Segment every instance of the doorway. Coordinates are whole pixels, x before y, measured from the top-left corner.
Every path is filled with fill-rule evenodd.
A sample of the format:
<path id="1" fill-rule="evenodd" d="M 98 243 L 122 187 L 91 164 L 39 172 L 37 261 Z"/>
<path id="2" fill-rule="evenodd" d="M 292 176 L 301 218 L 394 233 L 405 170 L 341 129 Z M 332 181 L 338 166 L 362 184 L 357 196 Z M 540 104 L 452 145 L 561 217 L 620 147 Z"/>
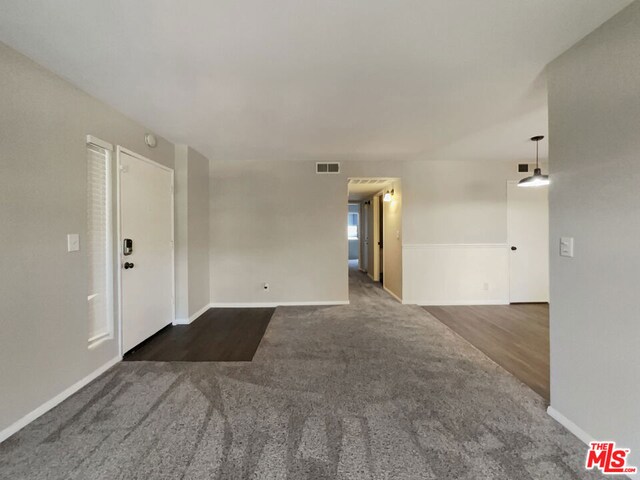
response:
<path id="1" fill-rule="evenodd" d="M 174 299 L 174 265 L 173 170 L 120 147 L 118 151 L 118 229 L 120 266 L 119 271 L 120 337 L 121 354 L 125 353 L 174 321 L 175 314 Z"/>
<path id="2" fill-rule="evenodd" d="M 514 182 L 508 182 L 507 187 L 507 235 L 509 247 L 509 275 L 510 303 L 547 303 L 549 299 L 549 231 L 548 198 L 548 187 L 524 188 L 520 187 Z"/>
<path id="3" fill-rule="evenodd" d="M 359 221 L 358 238 L 359 248 L 358 269 L 367 274 L 369 278 L 395 298 L 400 301 L 402 297 L 402 243 L 401 232 L 402 228 L 401 215 L 402 208 L 401 195 L 401 179 L 395 178 L 364 177 L 366 178 L 348 178 L 348 191 L 349 215 L 355 212 L 359 212 Z M 355 262 L 353 254 L 354 250 L 350 248 L 350 262 Z M 356 217 L 350 217 L 353 223 Z M 350 263 L 351 269 L 355 266 Z"/>
<path id="4" fill-rule="evenodd" d="M 348 208 L 347 220 L 348 254 L 348 259 L 350 264 L 360 264 L 360 249 L 361 251 L 360 242 L 361 233 L 360 224 L 360 204 L 356 203 L 349 203 Z"/>

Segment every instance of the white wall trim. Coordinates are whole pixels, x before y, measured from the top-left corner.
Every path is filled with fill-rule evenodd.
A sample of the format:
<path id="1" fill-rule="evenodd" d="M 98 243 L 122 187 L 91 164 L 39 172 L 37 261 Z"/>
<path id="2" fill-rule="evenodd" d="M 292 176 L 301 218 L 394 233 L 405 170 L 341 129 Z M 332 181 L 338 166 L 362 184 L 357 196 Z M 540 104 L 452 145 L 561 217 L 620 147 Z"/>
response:
<path id="1" fill-rule="evenodd" d="M 402 299 L 396 295 L 396 294 L 385 286 L 383 286 L 383 290 L 390 295 L 396 300 L 401 303 L 403 303 Z"/>
<path id="2" fill-rule="evenodd" d="M 317 301 L 295 302 L 258 302 L 236 303 L 215 302 L 210 304 L 210 308 L 256 308 L 260 307 L 267 308 L 272 308 L 280 306 L 330 306 L 347 305 L 351 302 L 347 301 Z"/>
<path id="3" fill-rule="evenodd" d="M 100 139 L 92 135 L 86 135 L 86 142 L 87 144 L 91 144 L 102 148 L 109 151 L 113 151 L 114 149 L 113 145 L 110 143 Z"/>
<path id="4" fill-rule="evenodd" d="M 50 410 L 75 393 L 108 370 L 121 360 L 122 356 L 117 356 L 85 377 L 51 399 L 41 405 L 11 425 L 0 432 L 0 442 L 2 442 L 42 415 Z"/>
<path id="5" fill-rule="evenodd" d="M 478 248 L 507 248 L 509 244 L 505 243 L 457 243 L 453 244 L 405 244 L 401 247 L 404 249 L 427 249 L 450 248 L 471 248 L 469 247 Z"/>
<path id="6" fill-rule="evenodd" d="M 173 321 L 173 325 L 186 325 L 191 323 L 202 315 L 211 308 L 211 304 L 207 304 L 192 315 L 187 319 L 183 318 L 176 318 L 174 322 Z"/>
<path id="7" fill-rule="evenodd" d="M 594 441 L 594 437 L 586 432 L 558 411 L 551 406 L 546 409 L 549 416 L 550 416 L 569 431 L 583 442 L 588 445 L 590 442 Z"/>
<path id="8" fill-rule="evenodd" d="M 453 306 L 462 305 L 466 306 L 471 305 L 508 305 L 511 303 L 503 298 L 499 299 L 480 300 L 476 299 L 466 299 L 452 301 L 450 300 L 444 300 L 440 301 L 436 300 L 422 301 L 414 302 L 412 303 L 421 306 Z"/>

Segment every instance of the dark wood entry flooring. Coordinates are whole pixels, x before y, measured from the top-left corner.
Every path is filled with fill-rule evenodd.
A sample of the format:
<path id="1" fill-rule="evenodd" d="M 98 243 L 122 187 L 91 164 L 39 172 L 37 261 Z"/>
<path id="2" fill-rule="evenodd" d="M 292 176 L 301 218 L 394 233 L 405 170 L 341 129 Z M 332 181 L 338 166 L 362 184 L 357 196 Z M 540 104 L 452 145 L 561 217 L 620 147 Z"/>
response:
<path id="1" fill-rule="evenodd" d="M 168 326 L 125 354 L 124 361 L 163 361 L 214 362 L 251 361 L 260 343 L 275 309 L 271 308 L 211 308 L 189 325 Z"/>
<path id="2" fill-rule="evenodd" d="M 424 308 L 435 317 L 473 345 L 540 395 L 548 402 L 550 397 L 549 384 L 549 304 L 513 304 L 511 305 L 481 306 L 429 306 Z"/>

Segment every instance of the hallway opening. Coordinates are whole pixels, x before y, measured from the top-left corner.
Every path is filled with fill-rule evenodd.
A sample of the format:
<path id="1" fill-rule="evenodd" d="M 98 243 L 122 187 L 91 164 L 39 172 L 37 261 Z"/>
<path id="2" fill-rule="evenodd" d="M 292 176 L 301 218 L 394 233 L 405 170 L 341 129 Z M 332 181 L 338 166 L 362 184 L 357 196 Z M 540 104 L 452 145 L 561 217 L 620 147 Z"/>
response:
<path id="1" fill-rule="evenodd" d="M 373 282 L 378 282 L 383 289 L 398 301 L 402 302 L 402 205 L 401 182 L 400 178 L 378 177 L 348 178 L 348 261 L 355 263 L 360 271 L 368 275 Z"/>

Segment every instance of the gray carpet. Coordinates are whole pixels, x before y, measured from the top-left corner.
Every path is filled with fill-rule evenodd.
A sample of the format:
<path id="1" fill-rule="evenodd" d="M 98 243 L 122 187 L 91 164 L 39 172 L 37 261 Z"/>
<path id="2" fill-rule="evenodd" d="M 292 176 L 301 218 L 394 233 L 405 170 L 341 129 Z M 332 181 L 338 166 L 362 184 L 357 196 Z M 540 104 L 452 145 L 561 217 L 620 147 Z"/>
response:
<path id="1" fill-rule="evenodd" d="M 356 271 L 351 273 L 351 306 L 278 308 L 252 363 L 173 363 L 151 362 L 122 363 L 0 445 L 0 478 L 14 479 L 325 479 L 567 479 L 600 478 L 582 469 L 586 447 L 546 415 L 542 399 L 419 307 L 400 305 Z"/>

